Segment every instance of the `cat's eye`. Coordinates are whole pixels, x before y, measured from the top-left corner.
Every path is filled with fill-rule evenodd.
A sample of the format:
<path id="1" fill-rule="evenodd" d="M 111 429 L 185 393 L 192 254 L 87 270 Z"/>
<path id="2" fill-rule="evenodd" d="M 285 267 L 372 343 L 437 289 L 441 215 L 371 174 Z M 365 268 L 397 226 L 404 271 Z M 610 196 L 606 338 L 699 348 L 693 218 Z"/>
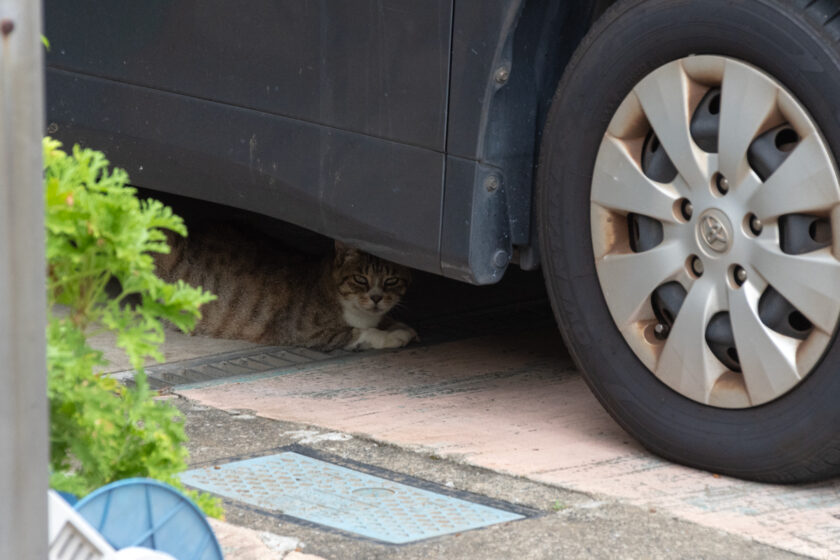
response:
<path id="1" fill-rule="evenodd" d="M 384 283 L 384 287 L 392 287 L 396 286 L 399 282 L 399 278 L 393 277 L 391 277 L 386 279 Z"/>
<path id="2" fill-rule="evenodd" d="M 361 275 L 353 275 L 353 280 L 357 283 L 361 285 L 368 285 L 368 280 L 365 276 Z"/>

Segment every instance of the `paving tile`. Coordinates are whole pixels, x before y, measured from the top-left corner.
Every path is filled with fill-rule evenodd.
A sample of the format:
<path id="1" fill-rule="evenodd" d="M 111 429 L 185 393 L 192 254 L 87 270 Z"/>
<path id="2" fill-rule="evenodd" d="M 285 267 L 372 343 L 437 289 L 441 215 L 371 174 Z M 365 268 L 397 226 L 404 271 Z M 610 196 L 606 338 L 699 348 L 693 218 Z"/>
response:
<path id="1" fill-rule="evenodd" d="M 184 396 L 221 409 L 250 409 L 260 416 L 303 423 L 430 452 L 470 464 L 669 513 L 676 517 L 750 538 L 785 550 L 822 558 L 840 557 L 840 481 L 807 485 L 781 486 L 745 482 L 672 464 L 649 454 L 629 437 L 601 408 L 573 367 L 555 331 L 474 339 L 380 354 L 300 372 L 290 372 L 257 381 L 186 390 Z"/>

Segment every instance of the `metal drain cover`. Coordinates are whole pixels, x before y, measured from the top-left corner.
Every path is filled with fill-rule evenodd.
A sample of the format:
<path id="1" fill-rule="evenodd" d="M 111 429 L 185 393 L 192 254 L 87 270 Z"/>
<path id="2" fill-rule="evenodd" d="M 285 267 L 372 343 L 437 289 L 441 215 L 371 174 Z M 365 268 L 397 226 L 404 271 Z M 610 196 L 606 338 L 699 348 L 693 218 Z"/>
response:
<path id="1" fill-rule="evenodd" d="M 293 452 L 282 453 L 192 470 L 182 474 L 181 480 L 189 486 L 248 504 L 260 509 L 293 517 L 392 544 L 401 544 L 524 518 L 524 515 L 452 497 L 389 480 Z"/>
<path id="2" fill-rule="evenodd" d="M 351 355 L 350 351 L 336 350 L 326 353 L 304 348 L 265 346 L 150 366 L 145 369 L 150 387 L 155 390 L 176 386 L 199 384 L 255 375 L 270 371 L 276 371 L 288 368 L 300 368 L 316 363 Z M 133 383 L 134 370 L 127 370 L 108 374 L 122 382 Z"/>

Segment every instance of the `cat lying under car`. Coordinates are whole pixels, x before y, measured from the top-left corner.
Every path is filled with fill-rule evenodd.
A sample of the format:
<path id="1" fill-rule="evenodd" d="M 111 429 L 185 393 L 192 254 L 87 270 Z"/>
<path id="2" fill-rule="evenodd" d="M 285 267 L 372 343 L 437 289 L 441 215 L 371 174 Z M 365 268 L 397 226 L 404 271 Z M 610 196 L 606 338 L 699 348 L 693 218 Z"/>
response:
<path id="1" fill-rule="evenodd" d="M 189 284 L 203 287 L 218 296 L 217 300 L 201 307 L 202 317 L 194 332 L 216 337 L 243 339 L 263 344 L 298 346 L 327 351 L 341 348 L 351 350 L 398 348 L 417 338 L 416 332 L 405 324 L 392 320 L 387 314 L 403 297 L 411 281 L 408 269 L 336 242 L 334 253 L 326 258 L 317 258 L 281 249 L 266 240 L 245 234 L 230 226 L 200 228 L 185 238 L 178 235 L 168 235 L 171 248 L 170 254 L 155 254 L 158 275 L 168 281 L 183 280 Z"/>

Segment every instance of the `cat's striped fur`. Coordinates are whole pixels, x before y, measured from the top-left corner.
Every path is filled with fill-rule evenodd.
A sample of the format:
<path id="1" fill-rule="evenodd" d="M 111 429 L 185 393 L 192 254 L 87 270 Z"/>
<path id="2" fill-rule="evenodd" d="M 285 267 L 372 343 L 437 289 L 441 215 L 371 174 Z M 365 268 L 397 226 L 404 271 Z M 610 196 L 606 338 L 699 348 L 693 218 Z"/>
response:
<path id="1" fill-rule="evenodd" d="M 181 279 L 192 285 L 199 285 L 217 295 L 217 300 L 201 307 L 202 317 L 195 332 L 218 337 L 243 339 L 266 344 L 301 346 L 323 350 L 337 349 L 393 348 L 403 346 L 416 337 L 416 333 L 406 325 L 392 321 L 386 314 L 403 296 L 410 281 L 409 270 L 337 243 L 334 254 L 326 258 L 316 258 L 279 248 L 273 243 L 254 234 L 244 234 L 235 228 L 218 226 L 191 231 L 188 238 L 169 234 L 171 253 L 155 256 L 158 274 L 167 281 Z"/>

